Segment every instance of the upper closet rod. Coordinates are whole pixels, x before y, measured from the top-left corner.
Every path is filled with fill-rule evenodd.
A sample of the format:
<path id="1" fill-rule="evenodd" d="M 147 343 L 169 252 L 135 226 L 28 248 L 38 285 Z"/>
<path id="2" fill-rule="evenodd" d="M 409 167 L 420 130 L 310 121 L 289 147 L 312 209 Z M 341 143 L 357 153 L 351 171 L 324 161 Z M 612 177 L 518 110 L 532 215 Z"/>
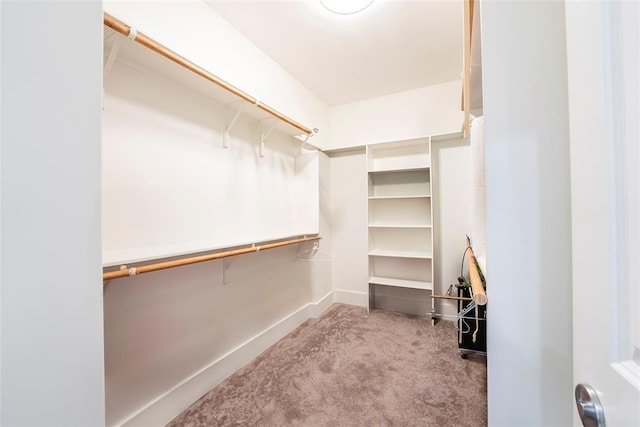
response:
<path id="1" fill-rule="evenodd" d="M 103 281 L 132 276 L 165 269 L 187 265 L 249 253 L 295 244 L 318 240 L 323 238 L 319 235 L 308 237 L 304 237 L 259 245 L 253 245 L 249 247 L 231 250 L 205 255 L 184 258 L 136 267 L 128 268 L 125 267 L 120 270 L 103 273 Z"/>
<path id="2" fill-rule="evenodd" d="M 252 104 L 271 115 L 287 123 L 305 133 L 310 135 L 313 131 L 260 101 L 214 75 L 171 50 L 147 36 L 139 32 L 131 33 L 131 27 L 108 13 L 104 13 L 104 24 L 116 31 L 128 37 L 151 50 L 163 56 L 181 66 L 206 79 Z"/>

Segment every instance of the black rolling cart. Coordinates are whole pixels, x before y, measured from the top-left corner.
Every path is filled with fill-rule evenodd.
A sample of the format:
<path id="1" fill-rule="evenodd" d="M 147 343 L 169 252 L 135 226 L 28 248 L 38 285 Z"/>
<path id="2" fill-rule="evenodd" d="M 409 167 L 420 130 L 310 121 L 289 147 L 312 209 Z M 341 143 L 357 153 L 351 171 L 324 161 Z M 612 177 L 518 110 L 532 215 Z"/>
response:
<path id="1" fill-rule="evenodd" d="M 477 305 L 471 298 L 471 287 L 467 284 L 458 284 L 457 286 L 459 300 L 458 301 L 458 318 L 457 322 L 458 332 L 458 344 L 461 357 L 466 359 L 468 354 L 476 354 L 486 356 L 486 331 L 487 327 L 486 314 L 486 305 Z"/>
<path id="2" fill-rule="evenodd" d="M 461 269 L 457 284 L 451 285 L 445 295 L 432 294 L 430 298 L 457 300 L 459 312 L 455 315 L 458 334 L 458 345 L 461 357 L 465 360 L 469 354 L 475 354 L 486 356 L 487 352 L 486 340 L 487 322 L 486 314 L 487 306 L 486 281 L 471 247 L 471 240 L 466 236 L 467 246 L 463 254 Z M 454 317 L 450 315 L 438 314 L 434 306 L 431 311 L 431 320 L 442 317 Z M 469 281 L 463 276 L 465 256 L 468 261 L 469 269 Z M 457 290 L 457 296 L 451 295 L 454 285 Z"/>

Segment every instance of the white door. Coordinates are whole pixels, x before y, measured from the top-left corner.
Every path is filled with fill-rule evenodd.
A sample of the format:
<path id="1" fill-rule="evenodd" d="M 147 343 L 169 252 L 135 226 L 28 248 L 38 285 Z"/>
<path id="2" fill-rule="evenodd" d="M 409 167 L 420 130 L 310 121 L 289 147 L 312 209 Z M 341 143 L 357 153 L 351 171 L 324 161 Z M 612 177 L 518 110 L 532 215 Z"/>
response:
<path id="1" fill-rule="evenodd" d="M 593 386 L 601 402 L 607 426 L 640 426 L 640 139 L 640 69 L 638 59 L 640 55 L 640 2 L 634 0 L 613 2 L 568 0 L 566 4 L 572 191 L 574 362 L 574 384 L 584 383 Z M 573 424 L 581 425 L 576 410 Z"/>

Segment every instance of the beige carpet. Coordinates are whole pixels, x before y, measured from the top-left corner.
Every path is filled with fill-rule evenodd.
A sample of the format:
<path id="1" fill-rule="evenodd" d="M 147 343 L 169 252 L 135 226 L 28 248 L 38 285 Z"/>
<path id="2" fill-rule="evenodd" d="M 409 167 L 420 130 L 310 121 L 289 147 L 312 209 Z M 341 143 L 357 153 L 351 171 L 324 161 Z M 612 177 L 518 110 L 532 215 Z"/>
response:
<path id="1" fill-rule="evenodd" d="M 466 360 L 460 358 L 457 346 L 457 335 L 451 322 L 439 322 L 434 328 L 428 318 L 376 310 L 368 314 L 364 308 L 334 303 L 320 318 L 309 320 L 200 399 L 171 422 L 170 426 L 468 426 L 485 426 L 487 422 L 486 389 L 486 366 L 484 358 L 471 356 Z"/>

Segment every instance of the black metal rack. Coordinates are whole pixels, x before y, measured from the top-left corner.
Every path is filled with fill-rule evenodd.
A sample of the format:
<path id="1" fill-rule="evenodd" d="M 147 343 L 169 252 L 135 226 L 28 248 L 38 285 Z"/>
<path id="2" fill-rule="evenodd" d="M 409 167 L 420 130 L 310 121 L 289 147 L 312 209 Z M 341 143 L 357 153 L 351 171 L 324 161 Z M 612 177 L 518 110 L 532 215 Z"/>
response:
<path id="1" fill-rule="evenodd" d="M 486 331 L 487 327 L 486 312 L 486 305 L 476 305 L 474 301 L 468 301 L 458 300 L 458 307 L 457 323 L 458 333 L 458 344 L 460 352 L 462 358 L 467 358 L 467 354 L 476 354 L 486 356 Z M 467 298 L 471 298 L 471 289 L 469 286 L 457 285 L 458 293 L 458 297 Z"/>

